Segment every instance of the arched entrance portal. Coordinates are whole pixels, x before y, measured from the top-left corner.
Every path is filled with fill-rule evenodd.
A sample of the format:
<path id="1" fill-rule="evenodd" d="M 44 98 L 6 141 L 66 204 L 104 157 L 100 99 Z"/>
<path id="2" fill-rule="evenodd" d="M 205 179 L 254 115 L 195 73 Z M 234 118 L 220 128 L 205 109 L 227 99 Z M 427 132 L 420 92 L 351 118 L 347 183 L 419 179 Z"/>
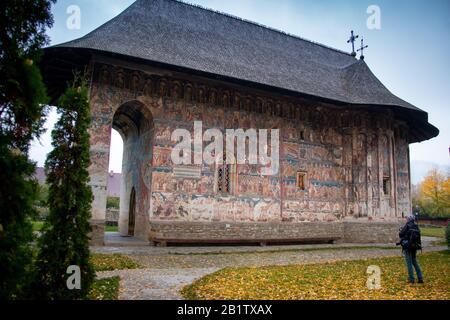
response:
<path id="1" fill-rule="evenodd" d="M 114 114 L 112 126 L 121 135 L 123 142 L 122 171 L 122 176 L 120 198 L 119 231 L 122 236 L 134 236 L 146 240 L 148 236 L 149 220 L 148 213 L 150 208 L 151 182 L 153 134 L 154 127 L 153 122 L 153 117 L 149 109 L 142 103 L 138 101 L 130 101 L 120 106 Z"/>
<path id="2" fill-rule="evenodd" d="M 130 199 L 129 213 L 128 230 L 128 235 L 130 236 L 134 236 L 135 222 L 135 213 L 136 201 L 136 197 L 135 188 L 133 187 L 131 192 Z"/>

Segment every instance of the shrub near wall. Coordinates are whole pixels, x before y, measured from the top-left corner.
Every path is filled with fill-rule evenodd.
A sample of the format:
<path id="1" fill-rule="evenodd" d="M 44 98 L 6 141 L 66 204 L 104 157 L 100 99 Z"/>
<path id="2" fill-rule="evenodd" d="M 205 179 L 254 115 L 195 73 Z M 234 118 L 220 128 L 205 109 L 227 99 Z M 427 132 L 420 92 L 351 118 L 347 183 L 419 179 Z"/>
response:
<path id="1" fill-rule="evenodd" d="M 419 222 L 422 226 L 423 225 L 440 226 L 443 227 L 447 226 L 449 218 L 447 217 L 441 217 L 423 216 L 419 215 Z"/>
<path id="2" fill-rule="evenodd" d="M 120 198 L 118 197 L 107 197 L 107 209 L 119 209 L 120 207 Z"/>

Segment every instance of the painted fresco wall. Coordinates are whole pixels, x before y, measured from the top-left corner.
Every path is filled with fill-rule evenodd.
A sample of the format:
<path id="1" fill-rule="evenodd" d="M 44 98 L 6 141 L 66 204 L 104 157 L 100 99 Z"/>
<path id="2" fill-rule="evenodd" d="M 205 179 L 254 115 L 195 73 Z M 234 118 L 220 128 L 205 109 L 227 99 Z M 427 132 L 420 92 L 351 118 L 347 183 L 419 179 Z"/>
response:
<path id="1" fill-rule="evenodd" d="M 410 207 L 407 126 L 393 119 L 393 113 L 339 107 L 203 79 L 147 67 L 123 67 L 111 62 L 94 64 L 91 91 L 92 125 L 91 132 L 91 183 L 94 193 L 93 220 L 104 220 L 109 149 L 114 113 L 125 104 L 134 105 L 145 119 L 151 122 L 153 127 L 146 137 L 132 138 L 125 142 L 123 187 L 120 222 L 122 234 L 127 232 L 128 216 L 128 194 L 134 185 L 139 196 L 137 235 L 144 238 L 149 221 L 206 222 L 333 222 L 349 219 L 386 220 L 402 216 Z M 226 194 L 217 192 L 217 168 L 213 165 L 193 165 L 188 168 L 174 167 L 170 156 L 175 143 L 171 139 L 171 134 L 175 129 L 184 128 L 193 132 L 194 121 L 203 121 L 203 131 L 209 128 L 230 129 L 235 128 L 280 129 L 280 172 L 274 176 L 261 176 L 259 165 L 236 165 L 232 191 Z M 305 191 L 297 187 L 297 172 L 306 172 Z M 175 177 L 179 171 L 184 173 L 182 178 Z"/>

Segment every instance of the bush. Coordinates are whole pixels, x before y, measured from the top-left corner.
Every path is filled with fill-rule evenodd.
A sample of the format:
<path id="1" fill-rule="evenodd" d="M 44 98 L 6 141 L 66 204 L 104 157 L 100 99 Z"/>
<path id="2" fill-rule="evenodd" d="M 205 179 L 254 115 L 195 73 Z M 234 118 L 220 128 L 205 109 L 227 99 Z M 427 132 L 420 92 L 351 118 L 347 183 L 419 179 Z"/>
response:
<path id="1" fill-rule="evenodd" d="M 107 209 L 119 209 L 120 207 L 120 198 L 118 197 L 108 197 L 107 200 Z"/>
<path id="2" fill-rule="evenodd" d="M 47 184 L 38 184 L 37 187 L 37 196 L 36 200 L 35 205 L 39 207 L 47 207 L 47 203 L 49 188 Z"/>
<path id="3" fill-rule="evenodd" d="M 47 219 L 49 212 L 49 211 L 48 207 L 44 207 L 36 206 L 35 208 L 37 212 L 36 221 L 45 221 Z"/>

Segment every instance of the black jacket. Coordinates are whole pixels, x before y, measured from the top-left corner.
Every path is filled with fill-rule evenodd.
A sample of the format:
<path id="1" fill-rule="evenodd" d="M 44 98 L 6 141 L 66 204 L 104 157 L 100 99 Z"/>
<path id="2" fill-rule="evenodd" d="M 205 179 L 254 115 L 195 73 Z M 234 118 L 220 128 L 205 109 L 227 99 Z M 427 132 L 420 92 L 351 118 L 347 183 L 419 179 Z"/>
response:
<path id="1" fill-rule="evenodd" d="M 400 240 L 404 239 L 408 240 L 409 238 L 409 233 L 410 229 L 415 227 L 415 223 L 414 221 L 410 221 L 406 223 L 401 230 L 400 229 L 399 236 Z"/>

